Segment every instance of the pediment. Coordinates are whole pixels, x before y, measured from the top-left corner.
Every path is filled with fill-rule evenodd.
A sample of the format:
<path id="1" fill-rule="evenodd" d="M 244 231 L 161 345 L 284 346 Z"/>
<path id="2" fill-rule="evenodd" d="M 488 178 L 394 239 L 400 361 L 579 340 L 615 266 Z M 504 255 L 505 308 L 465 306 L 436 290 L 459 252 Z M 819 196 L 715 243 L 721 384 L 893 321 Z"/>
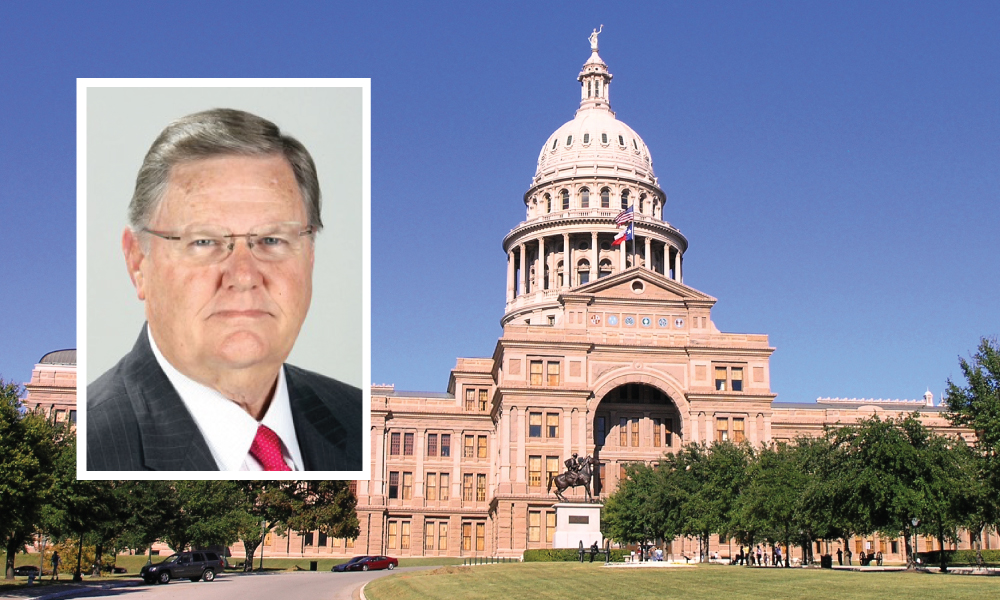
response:
<path id="1" fill-rule="evenodd" d="M 693 288 L 641 267 L 634 267 L 621 272 L 577 287 L 562 295 L 568 299 L 575 295 L 592 297 L 596 299 L 643 301 L 657 301 L 694 302 L 714 304 L 716 299 Z"/>

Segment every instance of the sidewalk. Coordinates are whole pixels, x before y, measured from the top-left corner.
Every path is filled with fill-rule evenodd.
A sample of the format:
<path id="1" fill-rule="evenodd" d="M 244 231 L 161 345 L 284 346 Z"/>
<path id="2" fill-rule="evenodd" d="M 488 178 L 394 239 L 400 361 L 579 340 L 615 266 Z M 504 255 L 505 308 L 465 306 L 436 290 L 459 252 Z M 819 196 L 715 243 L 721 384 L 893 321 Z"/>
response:
<path id="1" fill-rule="evenodd" d="M 53 600 L 80 595 L 85 595 L 94 591 L 136 586 L 143 582 L 137 578 L 118 581 L 86 581 L 75 583 L 68 581 L 45 586 L 36 585 L 30 587 L 26 585 L 18 590 L 0 592 L 0 600 L 15 600 L 26 599 Z"/>

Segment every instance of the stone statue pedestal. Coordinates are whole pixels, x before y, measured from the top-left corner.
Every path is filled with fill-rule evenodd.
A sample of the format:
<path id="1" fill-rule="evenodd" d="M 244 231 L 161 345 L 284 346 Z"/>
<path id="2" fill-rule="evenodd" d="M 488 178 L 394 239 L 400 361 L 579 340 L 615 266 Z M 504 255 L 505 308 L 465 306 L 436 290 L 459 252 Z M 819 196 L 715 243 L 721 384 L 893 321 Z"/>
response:
<path id="1" fill-rule="evenodd" d="M 603 549 L 603 538 L 600 531 L 600 522 L 601 504 L 579 503 L 558 503 L 553 505 L 556 510 L 556 527 L 553 542 L 553 548 L 567 548 L 578 549 L 582 540 L 584 549 L 589 549 L 594 542 Z"/>

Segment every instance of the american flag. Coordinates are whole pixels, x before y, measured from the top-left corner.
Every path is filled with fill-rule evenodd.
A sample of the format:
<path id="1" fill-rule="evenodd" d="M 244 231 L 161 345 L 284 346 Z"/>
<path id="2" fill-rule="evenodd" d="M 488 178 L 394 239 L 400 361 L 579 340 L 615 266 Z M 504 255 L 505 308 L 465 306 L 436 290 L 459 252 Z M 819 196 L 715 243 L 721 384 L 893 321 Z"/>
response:
<path id="1" fill-rule="evenodd" d="M 631 206 L 624 210 L 616 216 L 615 220 L 616 226 L 621 226 L 622 224 L 634 221 L 634 217 L 633 206 Z"/>

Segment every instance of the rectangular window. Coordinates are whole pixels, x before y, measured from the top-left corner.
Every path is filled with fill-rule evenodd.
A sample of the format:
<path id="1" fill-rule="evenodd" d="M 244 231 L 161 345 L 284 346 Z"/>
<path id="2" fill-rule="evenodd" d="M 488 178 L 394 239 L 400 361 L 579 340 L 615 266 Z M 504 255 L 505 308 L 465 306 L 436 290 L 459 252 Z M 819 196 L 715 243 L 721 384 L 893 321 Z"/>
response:
<path id="1" fill-rule="evenodd" d="M 528 436 L 538 438 L 542 437 L 542 413 L 529 413 L 529 431 Z"/>
<path id="2" fill-rule="evenodd" d="M 528 528 L 528 542 L 540 542 L 541 513 L 536 511 L 529 511 Z"/>
<path id="3" fill-rule="evenodd" d="M 672 447 L 673 425 L 672 419 L 665 419 L 665 447 Z"/>
<path id="4" fill-rule="evenodd" d="M 483 412 L 488 411 L 488 390 L 484 389 L 479 390 L 479 410 Z"/>
<path id="5" fill-rule="evenodd" d="M 487 436 L 477 436 L 477 458 L 488 458 Z"/>
<path id="6" fill-rule="evenodd" d="M 427 445 L 427 456 L 432 457 L 437 456 L 438 442 L 438 434 L 428 434 Z"/>
<path id="7" fill-rule="evenodd" d="M 393 471 L 389 473 L 389 498 L 394 499 L 398 498 L 399 476 L 399 472 Z"/>
<path id="8" fill-rule="evenodd" d="M 716 440 L 718 442 L 725 442 L 729 440 L 728 425 L 728 419 L 724 418 L 717 418 L 716 421 L 716 431 L 717 429 Z"/>
<path id="9" fill-rule="evenodd" d="M 733 367 L 731 370 L 731 375 L 732 391 L 738 392 L 743 390 L 743 369 L 740 367 Z"/>
<path id="10" fill-rule="evenodd" d="M 438 528 L 438 551 L 448 550 L 448 524 L 445 522 L 440 522 Z"/>
<path id="11" fill-rule="evenodd" d="M 529 456 L 528 465 L 528 485 L 531 487 L 537 487 L 541 485 L 541 456 Z"/>
<path id="12" fill-rule="evenodd" d="M 559 438 L 559 415 L 555 413 L 546 413 L 546 420 L 547 438 Z"/>
<path id="13" fill-rule="evenodd" d="M 619 481 L 623 481 L 627 479 L 627 475 L 626 466 L 624 463 L 620 463 L 619 466 Z"/>
<path id="14" fill-rule="evenodd" d="M 322 547 L 326 547 L 327 545 L 328 534 L 321 532 L 318 535 L 318 545 Z"/>
<path id="15" fill-rule="evenodd" d="M 308 532 L 304 534 L 304 546 L 314 546 L 314 537 L 313 532 Z"/>
<path id="16" fill-rule="evenodd" d="M 473 475 L 468 473 L 463 474 L 463 500 L 472 502 L 473 498 Z"/>
<path id="17" fill-rule="evenodd" d="M 556 526 L 556 512 L 546 512 L 546 542 L 552 543 Z"/>
<path id="18" fill-rule="evenodd" d="M 357 480 L 352 480 L 349 484 L 349 489 L 352 495 L 357 496 Z"/>
<path id="19" fill-rule="evenodd" d="M 69 419 L 70 423 L 74 423 L 74 425 L 77 421 L 77 420 L 76 416 L 77 412 L 76 410 L 70 410 L 69 413 Z"/>
<path id="20" fill-rule="evenodd" d="M 413 477 L 411 472 L 404 472 L 403 474 L 402 495 L 402 499 L 407 500 L 411 499 L 412 495 L 412 481 Z"/>
<path id="21" fill-rule="evenodd" d="M 440 479 L 439 494 L 440 500 L 445 501 L 449 500 L 450 496 L 450 473 L 440 473 Z"/>
<path id="22" fill-rule="evenodd" d="M 476 523 L 476 551 L 485 551 L 485 523 Z"/>
<path id="23" fill-rule="evenodd" d="M 392 549 L 396 549 L 397 539 L 398 525 L 397 521 L 389 521 L 388 526 L 388 547 Z M 339 543 L 337 545 L 339 548 Z"/>
<path id="24" fill-rule="evenodd" d="M 736 443 L 741 443 L 745 441 L 744 418 L 733 418 L 733 441 Z"/>
<path id="25" fill-rule="evenodd" d="M 437 494 L 437 473 L 427 473 L 426 490 L 426 498 L 428 501 L 432 501 L 436 500 Z"/>
<path id="26" fill-rule="evenodd" d="M 898 552 L 898 542 L 894 540 L 892 540 L 890 545 L 892 554 L 897 554 Z"/>
<path id="27" fill-rule="evenodd" d="M 542 361 L 530 361 L 530 384 L 538 386 L 542 385 Z"/>
<path id="28" fill-rule="evenodd" d="M 559 474 L 559 457 L 555 456 L 546 456 L 546 477 L 545 481 L 547 486 L 550 480 Z"/>
<path id="29" fill-rule="evenodd" d="M 390 433 L 390 455 L 400 455 L 400 433 Z"/>
<path id="30" fill-rule="evenodd" d="M 409 456 L 413 455 L 414 441 L 414 433 L 404 433 L 403 455 Z"/>
<path id="31" fill-rule="evenodd" d="M 355 546 L 355 539 L 351 538 L 352 539 L 345 538 L 345 547 L 348 548 L 354 548 Z"/>
<path id="32" fill-rule="evenodd" d="M 464 435 L 464 449 L 463 458 L 474 458 L 475 440 L 475 436 L 471 435 Z"/>
<path id="33" fill-rule="evenodd" d="M 560 362 L 547 362 L 547 386 L 556 386 L 560 385 Z"/>
<path id="34" fill-rule="evenodd" d="M 619 447 L 628 447 L 628 419 L 624 417 L 620 418 L 619 433 Z"/>
<path id="35" fill-rule="evenodd" d="M 486 488 L 487 478 L 486 474 L 477 474 L 476 500 L 479 502 L 486 502 Z"/>
<path id="36" fill-rule="evenodd" d="M 465 411 L 475 411 L 475 389 L 466 389 L 465 402 Z"/>
<path id="37" fill-rule="evenodd" d="M 425 528 L 424 545 L 424 550 L 434 550 L 434 544 L 435 534 L 434 530 L 435 526 L 434 522 L 430 521 L 425 521 L 424 530 Z"/>
<path id="38" fill-rule="evenodd" d="M 606 417 L 600 416 L 596 418 L 596 422 L 595 426 L 596 432 L 596 437 L 595 441 L 596 445 L 603 446 L 606 441 Z"/>
<path id="39" fill-rule="evenodd" d="M 472 523 L 462 523 L 462 545 L 464 551 L 471 551 L 472 547 Z"/>
<path id="40" fill-rule="evenodd" d="M 726 391 L 727 375 L 725 367 L 715 367 L 715 389 L 718 391 Z"/>
<path id="41" fill-rule="evenodd" d="M 661 419 L 657 418 L 653 418 L 653 447 L 660 447 L 662 442 Z"/>
<path id="42" fill-rule="evenodd" d="M 441 434 L 441 438 L 440 457 L 450 457 L 450 434 Z"/>
<path id="43" fill-rule="evenodd" d="M 631 424 L 632 428 L 631 445 L 634 447 L 639 447 L 640 443 L 639 428 L 639 418 L 633 418 Z"/>
<path id="44" fill-rule="evenodd" d="M 409 549 L 410 545 L 410 521 L 403 521 L 401 524 L 400 549 Z"/>

